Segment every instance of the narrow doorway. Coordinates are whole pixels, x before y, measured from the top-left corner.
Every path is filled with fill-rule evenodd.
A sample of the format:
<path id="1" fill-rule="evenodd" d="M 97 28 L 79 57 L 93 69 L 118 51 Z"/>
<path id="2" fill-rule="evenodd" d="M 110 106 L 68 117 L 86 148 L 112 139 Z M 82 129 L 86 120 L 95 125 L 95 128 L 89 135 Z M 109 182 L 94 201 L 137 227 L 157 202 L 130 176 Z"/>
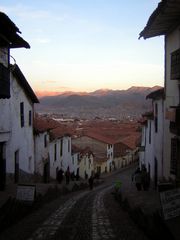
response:
<path id="1" fill-rule="evenodd" d="M 3 191 L 5 189 L 6 179 L 6 166 L 5 153 L 4 155 L 5 151 L 5 144 L 4 142 L 0 142 L 0 191 Z"/>
<path id="2" fill-rule="evenodd" d="M 14 178 L 14 182 L 17 183 L 19 182 L 19 150 L 17 150 L 14 155 L 15 161 L 15 165 Z"/>
<path id="3" fill-rule="evenodd" d="M 158 164 L 156 156 L 154 159 L 154 182 L 155 186 L 154 184 L 156 190 L 157 187 L 158 177 Z"/>
<path id="4" fill-rule="evenodd" d="M 49 159 L 44 165 L 43 180 L 44 183 L 49 183 L 50 177 L 50 166 Z"/>

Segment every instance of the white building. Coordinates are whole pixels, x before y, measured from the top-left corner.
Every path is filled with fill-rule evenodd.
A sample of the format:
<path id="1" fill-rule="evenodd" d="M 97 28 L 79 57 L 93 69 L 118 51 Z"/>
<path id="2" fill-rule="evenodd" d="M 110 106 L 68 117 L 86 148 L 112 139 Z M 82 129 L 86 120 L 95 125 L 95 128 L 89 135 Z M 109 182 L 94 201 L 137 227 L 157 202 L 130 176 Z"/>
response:
<path id="1" fill-rule="evenodd" d="M 61 127 L 57 127 L 59 128 L 52 129 L 50 132 L 49 152 L 50 162 L 50 174 L 51 178 L 56 179 L 57 177 L 57 173 L 61 168 L 65 173 L 68 169 L 69 170 L 71 174 L 74 170 L 73 161 L 72 163 L 71 146 L 71 136 L 66 131 L 65 133 Z"/>
<path id="2" fill-rule="evenodd" d="M 21 47 L 30 48 L 29 44 L 21 38 L 18 34 L 20 31 L 15 25 L 4 13 L 0 12 L 0 107 L 1 111 L 0 120 L 0 188 L 2 191 L 5 187 L 6 182 L 10 181 L 14 182 L 23 181 L 29 181 L 34 171 L 33 131 L 32 127 L 33 111 L 33 104 L 38 101 L 38 100 L 28 83 L 21 71 L 17 65 L 10 66 L 10 48 L 19 48 Z"/>
<path id="3" fill-rule="evenodd" d="M 155 91 L 151 93 L 147 96 L 148 99 L 152 99 L 152 107 L 153 111 L 148 113 L 144 114 L 144 120 L 142 123 L 143 127 L 142 128 L 142 133 L 141 146 L 139 155 L 140 159 L 140 163 L 141 167 L 142 165 L 146 166 L 152 181 L 155 183 L 155 188 L 157 184 L 157 183 L 163 179 L 163 163 L 164 159 L 163 157 L 164 125 L 164 89 L 162 88 L 160 89 Z"/>
<path id="4" fill-rule="evenodd" d="M 35 119 L 34 130 L 35 128 L 35 161 L 36 165 L 35 169 L 36 175 L 40 177 L 41 181 L 48 182 L 51 180 L 57 180 L 57 174 L 60 169 L 66 172 L 68 168 L 71 173 L 78 169 L 76 165 L 77 161 L 72 157 L 71 150 L 71 137 L 63 127 L 63 126 L 56 121 L 48 118 L 44 118 L 37 116 Z"/>
<path id="5" fill-rule="evenodd" d="M 79 170 L 80 156 L 80 149 L 76 147 L 76 146 L 72 144 L 71 152 L 72 160 L 73 171 L 71 172 L 74 172 L 74 175 L 77 176 L 77 180 L 80 175 L 79 174 Z"/>
<path id="6" fill-rule="evenodd" d="M 35 150 L 34 148 L 35 156 L 35 176 L 36 181 L 47 183 L 50 181 L 50 169 L 49 150 L 49 140 L 50 142 L 49 130 L 51 129 L 49 125 L 47 125 L 46 121 L 45 121 L 39 117 L 36 116 L 34 120 L 34 134 Z"/>
<path id="7" fill-rule="evenodd" d="M 93 177 L 94 173 L 94 156 L 92 152 L 89 148 L 84 148 L 86 149 L 81 150 L 80 154 L 79 163 L 79 176 L 84 179 L 88 179 L 92 174 Z"/>
<path id="8" fill-rule="evenodd" d="M 161 1 L 158 6 L 150 17 L 144 30 L 140 33 L 140 37 L 149 38 L 162 35 L 165 36 L 165 45 L 165 77 L 164 75 L 165 82 L 164 86 L 165 94 L 164 110 L 165 114 L 164 123 L 164 132 L 163 155 L 164 160 L 163 163 L 163 174 L 166 179 L 172 179 L 178 181 L 180 180 L 180 164 L 179 160 L 180 156 L 180 149 L 179 145 L 180 133 L 180 110 L 179 106 L 180 102 L 180 90 L 179 86 L 180 76 L 180 39 L 179 35 L 180 27 L 179 21 L 180 9 L 180 2 L 176 0 L 174 1 L 169 0 L 165 1 Z"/>
<path id="9" fill-rule="evenodd" d="M 93 153 L 96 157 L 96 165 L 98 169 L 94 169 L 96 173 L 97 171 L 101 173 L 106 172 L 108 172 L 112 170 L 113 156 L 114 141 L 102 135 L 95 133 L 85 133 L 84 135 L 73 139 L 73 144 L 80 148 L 81 149 L 90 148 Z"/>

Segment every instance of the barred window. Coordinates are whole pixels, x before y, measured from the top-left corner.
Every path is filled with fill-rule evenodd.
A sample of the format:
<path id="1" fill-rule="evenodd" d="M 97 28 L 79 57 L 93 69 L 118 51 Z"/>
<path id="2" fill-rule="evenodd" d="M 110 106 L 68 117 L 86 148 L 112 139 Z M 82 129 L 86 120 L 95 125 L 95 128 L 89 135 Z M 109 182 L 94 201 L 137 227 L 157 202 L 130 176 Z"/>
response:
<path id="1" fill-rule="evenodd" d="M 177 50 L 173 52 L 172 51 L 171 58 L 171 79 L 174 80 L 180 79 L 180 49 Z"/>
<path id="2" fill-rule="evenodd" d="M 178 152 L 178 139 L 174 138 L 172 138 L 171 141 L 171 156 L 170 169 L 170 173 L 176 175 L 177 173 L 177 168 Z"/>

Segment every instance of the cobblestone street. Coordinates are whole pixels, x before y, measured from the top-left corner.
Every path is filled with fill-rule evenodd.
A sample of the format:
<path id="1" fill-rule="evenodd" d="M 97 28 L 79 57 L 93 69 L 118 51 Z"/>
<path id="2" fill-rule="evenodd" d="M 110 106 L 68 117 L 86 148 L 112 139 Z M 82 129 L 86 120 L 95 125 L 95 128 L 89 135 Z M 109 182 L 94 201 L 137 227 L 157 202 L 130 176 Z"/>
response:
<path id="1" fill-rule="evenodd" d="M 102 239 L 117 240 L 134 240 L 132 239 L 147 240 L 146 236 L 137 227 L 126 212 L 123 211 L 120 206 L 115 200 L 112 194 L 114 183 L 119 177 L 119 175 L 123 176 L 123 174 L 129 174 L 129 170 L 105 178 L 105 182 L 92 190 L 86 190 L 68 194 L 68 195 L 59 198 L 46 205 L 36 212 L 28 216 L 23 220 L 5 231 L 0 237 L 3 240 L 16 240 L 14 239 L 23 240 L 49 240 L 53 239 L 68 240 L 98 240 Z"/>

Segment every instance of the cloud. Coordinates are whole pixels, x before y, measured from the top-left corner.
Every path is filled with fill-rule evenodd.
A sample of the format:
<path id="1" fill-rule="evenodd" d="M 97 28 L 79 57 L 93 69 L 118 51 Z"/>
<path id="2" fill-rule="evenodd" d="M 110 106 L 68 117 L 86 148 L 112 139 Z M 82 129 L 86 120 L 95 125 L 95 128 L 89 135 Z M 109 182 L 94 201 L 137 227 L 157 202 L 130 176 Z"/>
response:
<path id="1" fill-rule="evenodd" d="M 41 44 L 45 44 L 50 43 L 51 40 L 48 38 L 36 38 L 32 40 L 35 42 Z"/>
<path id="2" fill-rule="evenodd" d="M 35 10 L 32 8 L 28 6 L 18 3 L 18 4 L 12 6 L 0 5 L 0 9 L 8 14 L 12 14 L 22 18 L 39 19 L 47 19 L 50 15 L 48 11 L 44 10 Z"/>
<path id="3" fill-rule="evenodd" d="M 24 19 L 35 20 L 39 20 L 50 21 L 48 20 L 61 22 L 64 21 L 70 17 L 65 13 L 61 14 L 60 13 L 57 15 L 49 9 L 47 10 L 38 10 L 30 6 L 21 4 L 22 3 L 17 3 L 17 4 L 12 6 L 4 5 L 0 5 L 0 11 L 2 11 L 9 15 L 16 15 L 14 16 Z"/>

